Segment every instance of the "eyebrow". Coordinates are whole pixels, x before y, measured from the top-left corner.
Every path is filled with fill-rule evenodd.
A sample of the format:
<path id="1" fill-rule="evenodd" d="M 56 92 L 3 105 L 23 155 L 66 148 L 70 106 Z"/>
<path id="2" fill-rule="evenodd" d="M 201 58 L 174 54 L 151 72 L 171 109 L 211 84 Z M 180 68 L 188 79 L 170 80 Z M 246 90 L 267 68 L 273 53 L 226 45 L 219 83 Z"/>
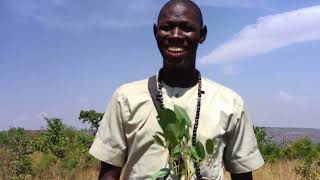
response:
<path id="1" fill-rule="evenodd" d="M 169 20 L 165 20 L 167 21 L 160 20 L 158 23 L 158 25 L 165 24 L 172 25 L 176 24 L 180 25 L 184 25 L 195 26 L 193 27 L 199 26 L 201 27 L 200 23 L 196 23 L 190 22 L 186 20 L 181 20 L 177 22 L 178 21 Z"/>

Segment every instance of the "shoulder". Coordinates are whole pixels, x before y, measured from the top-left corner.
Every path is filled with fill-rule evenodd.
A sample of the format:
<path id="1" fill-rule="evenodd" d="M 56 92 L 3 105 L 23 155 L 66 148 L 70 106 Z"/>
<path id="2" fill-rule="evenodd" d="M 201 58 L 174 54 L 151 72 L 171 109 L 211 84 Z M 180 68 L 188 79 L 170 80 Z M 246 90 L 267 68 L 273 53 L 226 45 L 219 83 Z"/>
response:
<path id="1" fill-rule="evenodd" d="M 126 95 L 141 93 L 145 93 L 148 92 L 148 86 L 147 88 L 148 83 L 148 79 L 145 79 L 141 80 L 135 81 L 127 83 L 126 83 L 118 87 L 118 89 L 116 90 L 119 94 Z"/>
<path id="2" fill-rule="evenodd" d="M 244 101 L 242 97 L 235 91 L 221 84 L 206 78 L 203 78 L 203 88 L 205 91 L 205 93 L 209 95 L 212 99 L 230 107 L 232 107 L 233 110 L 238 110 L 242 109 L 244 105 Z"/>
<path id="3" fill-rule="evenodd" d="M 139 80 L 123 84 L 117 88 L 113 96 L 113 99 L 119 102 L 128 102 L 143 101 L 147 101 L 150 96 L 149 94 L 148 87 L 148 79 L 142 79 L 144 80 Z"/>

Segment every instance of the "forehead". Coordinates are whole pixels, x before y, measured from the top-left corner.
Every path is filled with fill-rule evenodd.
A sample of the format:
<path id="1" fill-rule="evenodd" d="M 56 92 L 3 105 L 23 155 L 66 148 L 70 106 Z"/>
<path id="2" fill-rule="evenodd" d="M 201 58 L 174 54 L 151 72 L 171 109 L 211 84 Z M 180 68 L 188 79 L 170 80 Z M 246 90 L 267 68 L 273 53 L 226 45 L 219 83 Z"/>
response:
<path id="1" fill-rule="evenodd" d="M 199 25 L 200 24 L 199 19 L 199 15 L 196 10 L 192 6 L 182 3 L 176 3 L 178 4 L 174 4 L 164 7 L 159 14 L 158 23 L 169 21 L 175 22 L 177 21 L 181 22 L 180 21 L 188 22 L 190 23 Z"/>

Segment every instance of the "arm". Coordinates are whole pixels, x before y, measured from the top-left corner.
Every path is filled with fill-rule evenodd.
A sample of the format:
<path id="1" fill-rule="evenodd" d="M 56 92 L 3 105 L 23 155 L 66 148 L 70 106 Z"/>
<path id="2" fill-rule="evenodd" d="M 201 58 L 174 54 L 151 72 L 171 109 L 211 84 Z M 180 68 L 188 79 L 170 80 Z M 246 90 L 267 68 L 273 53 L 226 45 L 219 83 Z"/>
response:
<path id="1" fill-rule="evenodd" d="M 228 128 L 229 128 L 228 133 L 226 137 L 227 143 L 224 153 L 224 160 L 226 169 L 231 173 L 232 180 L 252 180 L 252 171 L 256 170 L 261 167 L 264 163 L 263 159 L 259 150 L 258 147 L 253 128 L 252 123 L 249 118 L 245 110 L 244 106 L 243 104 L 239 111 L 238 109 L 233 117 L 231 114 L 229 118 L 230 122 Z"/>
<path id="2" fill-rule="evenodd" d="M 120 167 L 114 166 L 109 164 L 102 161 L 101 162 L 100 172 L 99 175 L 98 180 L 116 180 L 120 179 L 120 176 L 122 168 Z"/>
<path id="3" fill-rule="evenodd" d="M 253 180 L 252 176 L 252 172 L 246 172 L 248 173 L 235 174 L 231 174 L 232 180 Z"/>

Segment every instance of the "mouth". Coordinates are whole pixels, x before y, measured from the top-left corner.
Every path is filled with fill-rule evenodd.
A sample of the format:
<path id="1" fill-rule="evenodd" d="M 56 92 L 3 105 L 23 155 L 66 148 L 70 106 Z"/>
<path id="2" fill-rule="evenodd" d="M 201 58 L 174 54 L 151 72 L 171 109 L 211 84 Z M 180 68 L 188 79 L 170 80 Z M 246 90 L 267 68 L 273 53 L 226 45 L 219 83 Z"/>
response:
<path id="1" fill-rule="evenodd" d="M 184 48 L 180 46 L 167 46 L 169 47 L 165 48 L 165 55 L 170 59 L 182 59 L 186 56 L 187 52 L 187 49 Z"/>
<path id="2" fill-rule="evenodd" d="M 184 52 L 184 48 L 180 47 L 171 46 L 167 48 L 168 51 L 174 53 L 180 53 Z"/>

